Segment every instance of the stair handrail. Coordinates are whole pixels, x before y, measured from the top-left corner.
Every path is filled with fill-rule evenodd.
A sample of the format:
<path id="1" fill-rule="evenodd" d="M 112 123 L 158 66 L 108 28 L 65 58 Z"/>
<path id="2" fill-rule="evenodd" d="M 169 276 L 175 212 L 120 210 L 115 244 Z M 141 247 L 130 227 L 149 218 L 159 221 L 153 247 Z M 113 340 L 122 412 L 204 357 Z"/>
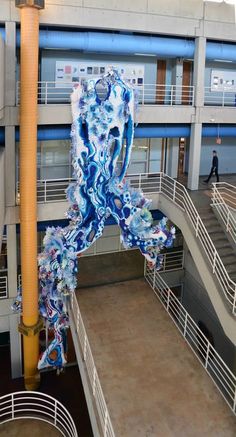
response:
<path id="1" fill-rule="evenodd" d="M 230 209 L 236 211 L 236 186 L 233 185 L 227 182 L 226 182 L 222 181 L 224 182 L 216 182 L 211 185 L 215 186 L 222 196 L 224 200 L 224 201 L 228 206 Z"/>
<path id="2" fill-rule="evenodd" d="M 221 193 L 220 189 L 219 188 L 219 183 L 213 183 L 212 194 L 212 206 L 218 213 L 225 227 L 226 232 L 230 235 L 234 242 L 235 244 L 236 242 L 236 220 L 224 198 Z"/>
<path id="3" fill-rule="evenodd" d="M 164 307 L 190 347 L 213 381 L 234 414 L 236 414 L 236 376 L 230 369 L 216 350 L 212 345 L 180 301 L 166 283 L 157 270 L 150 269 L 145 259 L 144 274 L 145 278 Z"/>
<path id="4" fill-rule="evenodd" d="M 219 254 L 218 253 L 202 220 L 186 188 L 180 183 L 162 172 L 160 176 L 161 181 L 160 186 L 160 192 L 172 201 L 186 213 L 195 231 L 196 238 L 198 238 L 207 256 L 211 266 L 213 274 L 216 276 L 220 284 L 224 294 L 232 309 L 233 315 L 236 315 L 236 284 L 229 276 Z"/>

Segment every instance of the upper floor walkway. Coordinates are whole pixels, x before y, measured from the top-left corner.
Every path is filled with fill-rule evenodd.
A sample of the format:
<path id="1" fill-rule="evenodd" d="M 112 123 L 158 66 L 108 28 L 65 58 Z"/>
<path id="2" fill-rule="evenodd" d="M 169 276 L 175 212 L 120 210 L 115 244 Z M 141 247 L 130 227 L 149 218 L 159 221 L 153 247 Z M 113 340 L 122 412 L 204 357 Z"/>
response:
<path id="1" fill-rule="evenodd" d="M 99 420 L 104 431 L 99 434 L 112 436 L 163 435 L 170 437 L 177 435 L 206 435 L 212 437 L 217 433 L 233 437 L 235 428 L 235 419 L 222 400 L 212 382 L 185 343 L 144 279 L 130 281 L 86 289 L 80 289 L 73 301 L 71 319 L 74 342 L 79 341 L 83 365 L 87 368 L 89 384 L 93 398 L 97 407 Z M 184 328 L 182 332 L 188 339 L 191 347 L 201 363 L 209 359 L 208 373 L 214 375 L 219 357 L 216 352 L 205 353 L 205 344 L 200 332 L 191 319 L 186 323 L 180 320 L 184 313 L 178 305 L 177 299 L 169 298 L 169 313 L 176 324 L 181 323 Z M 235 382 L 228 384 L 228 378 L 225 386 L 229 392 L 235 393 Z M 220 367 L 221 376 L 225 382 L 224 370 Z M 229 370 L 230 377 L 234 382 L 235 378 Z M 224 365 L 219 361 L 220 366 Z"/>

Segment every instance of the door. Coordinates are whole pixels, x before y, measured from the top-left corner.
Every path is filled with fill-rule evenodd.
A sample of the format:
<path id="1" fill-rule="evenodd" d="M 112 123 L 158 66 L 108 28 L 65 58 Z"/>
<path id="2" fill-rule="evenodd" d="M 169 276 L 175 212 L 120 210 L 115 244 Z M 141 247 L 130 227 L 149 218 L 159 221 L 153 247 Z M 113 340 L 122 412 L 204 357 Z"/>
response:
<path id="1" fill-rule="evenodd" d="M 166 74 L 166 61 L 164 60 L 158 60 L 157 63 L 157 79 L 156 98 L 156 104 L 164 104 L 165 102 L 165 94 Z"/>
<path id="2" fill-rule="evenodd" d="M 191 86 L 192 66 L 192 62 L 190 61 L 184 61 L 183 64 L 183 68 L 182 87 L 183 85 L 182 92 L 182 103 L 183 105 L 187 105 L 191 104 L 192 97 L 192 93 L 189 87 Z"/>

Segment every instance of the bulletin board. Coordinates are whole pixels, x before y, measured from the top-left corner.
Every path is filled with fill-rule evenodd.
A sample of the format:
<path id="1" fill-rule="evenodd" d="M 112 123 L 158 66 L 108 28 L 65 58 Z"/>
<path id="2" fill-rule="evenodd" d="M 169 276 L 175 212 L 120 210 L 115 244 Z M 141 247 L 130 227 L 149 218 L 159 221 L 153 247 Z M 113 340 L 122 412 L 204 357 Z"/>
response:
<path id="1" fill-rule="evenodd" d="M 211 91 L 220 92 L 224 91 L 236 93 L 236 71 L 232 70 L 212 70 L 211 73 Z"/>
<path id="2" fill-rule="evenodd" d="M 144 65 L 132 64 L 118 64 L 114 65 L 96 62 L 61 61 L 56 61 L 55 80 L 56 84 L 55 85 L 56 88 L 61 88 L 65 87 L 68 88 L 68 84 L 72 82 L 81 84 L 83 81 L 89 78 L 101 76 L 106 73 L 111 67 L 117 71 L 119 75 L 129 82 L 136 86 L 142 86 L 144 82 Z"/>

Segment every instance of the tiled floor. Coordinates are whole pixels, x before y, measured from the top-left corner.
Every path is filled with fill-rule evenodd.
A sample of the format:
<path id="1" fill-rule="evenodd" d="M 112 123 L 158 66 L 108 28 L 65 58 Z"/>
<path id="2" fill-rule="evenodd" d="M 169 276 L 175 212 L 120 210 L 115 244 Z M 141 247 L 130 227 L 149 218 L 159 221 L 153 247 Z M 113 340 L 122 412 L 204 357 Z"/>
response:
<path id="1" fill-rule="evenodd" d="M 117 437 L 232 437 L 236 436 L 236 420 L 215 386 L 182 337 L 144 279 L 130 281 L 80 290 L 78 294 L 78 299 L 101 384 L 107 402 L 115 432 Z"/>

